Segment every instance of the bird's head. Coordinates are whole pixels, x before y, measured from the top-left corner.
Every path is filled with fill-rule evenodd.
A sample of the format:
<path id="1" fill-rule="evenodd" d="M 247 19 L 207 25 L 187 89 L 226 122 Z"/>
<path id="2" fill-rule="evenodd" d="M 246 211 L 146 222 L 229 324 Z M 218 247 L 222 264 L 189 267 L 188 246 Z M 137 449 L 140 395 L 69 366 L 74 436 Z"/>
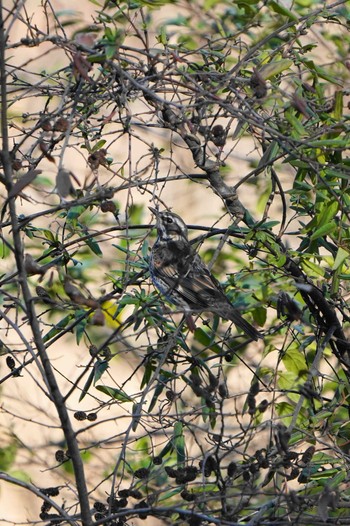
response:
<path id="1" fill-rule="evenodd" d="M 187 241 L 188 239 L 188 230 L 186 225 L 179 215 L 168 211 L 160 211 L 152 207 L 148 207 L 156 217 L 156 226 L 158 233 L 159 239 L 166 241 L 172 240 L 172 241 L 181 239 Z"/>

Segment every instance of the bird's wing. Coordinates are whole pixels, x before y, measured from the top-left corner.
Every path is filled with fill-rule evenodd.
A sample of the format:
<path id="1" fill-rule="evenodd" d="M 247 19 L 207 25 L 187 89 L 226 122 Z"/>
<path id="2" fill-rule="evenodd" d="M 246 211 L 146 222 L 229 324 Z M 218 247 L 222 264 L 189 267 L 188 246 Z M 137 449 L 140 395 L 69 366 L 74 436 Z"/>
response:
<path id="1" fill-rule="evenodd" d="M 237 309 L 232 306 L 222 289 L 220 285 L 197 254 L 180 259 L 176 258 L 170 259 L 166 262 L 157 262 L 154 266 L 154 273 L 158 281 L 162 284 L 163 292 L 174 303 L 180 305 L 187 305 L 192 311 L 210 311 L 218 314 L 224 318 L 232 321 L 246 333 L 251 338 L 256 341 L 262 336 L 252 325 L 243 318 Z"/>
<path id="2" fill-rule="evenodd" d="M 192 308 L 196 310 L 212 308 L 214 300 L 227 301 L 227 300 L 218 283 L 204 264 L 200 259 L 198 255 L 194 255 L 185 265 L 183 259 L 180 267 L 178 263 L 174 261 L 158 266 L 155 270 L 158 278 L 167 284 L 169 288 L 169 293 L 174 291 Z"/>

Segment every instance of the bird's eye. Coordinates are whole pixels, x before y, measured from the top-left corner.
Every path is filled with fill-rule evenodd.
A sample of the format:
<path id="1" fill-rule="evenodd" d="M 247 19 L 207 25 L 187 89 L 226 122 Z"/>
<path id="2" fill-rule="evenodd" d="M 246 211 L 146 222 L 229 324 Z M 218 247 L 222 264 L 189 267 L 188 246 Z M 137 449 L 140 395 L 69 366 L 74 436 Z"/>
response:
<path id="1" fill-rule="evenodd" d="M 171 217 L 167 217 L 166 220 L 168 224 L 169 224 L 173 223 L 173 219 Z"/>

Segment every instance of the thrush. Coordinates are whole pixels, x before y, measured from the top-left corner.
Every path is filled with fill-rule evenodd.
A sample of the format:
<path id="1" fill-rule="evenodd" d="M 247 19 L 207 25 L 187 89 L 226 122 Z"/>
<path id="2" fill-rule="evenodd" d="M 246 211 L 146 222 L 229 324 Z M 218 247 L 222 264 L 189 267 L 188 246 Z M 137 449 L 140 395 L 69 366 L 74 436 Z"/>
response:
<path id="1" fill-rule="evenodd" d="M 156 218 L 156 225 L 158 236 L 151 252 L 150 263 L 150 273 L 153 284 L 169 301 L 184 311 L 189 329 L 193 331 L 196 327 L 190 313 L 211 312 L 231 321 L 253 340 L 257 341 L 262 335 L 248 322 L 243 318 L 238 310 L 230 302 L 219 283 L 199 256 L 192 247 L 188 239 L 188 229 L 181 217 L 174 213 L 167 211 L 160 211 L 150 207 L 150 209 Z"/>

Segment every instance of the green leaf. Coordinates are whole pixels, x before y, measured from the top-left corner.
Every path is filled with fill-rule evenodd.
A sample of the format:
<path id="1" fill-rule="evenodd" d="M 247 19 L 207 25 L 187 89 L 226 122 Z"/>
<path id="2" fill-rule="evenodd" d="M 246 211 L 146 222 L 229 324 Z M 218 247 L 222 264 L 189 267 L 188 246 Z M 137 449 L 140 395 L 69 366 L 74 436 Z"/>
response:
<path id="1" fill-rule="evenodd" d="M 318 75 L 320 77 L 329 82 L 333 84 L 335 84 L 341 87 L 344 85 L 343 80 L 339 80 L 339 78 L 335 77 L 327 72 L 325 69 L 318 66 L 314 64 L 314 69 Z"/>
<path id="2" fill-rule="evenodd" d="M 142 404 L 140 403 L 134 403 L 132 409 L 132 430 L 135 432 L 137 429 L 141 416 L 142 408 Z"/>
<path id="3" fill-rule="evenodd" d="M 91 153 L 93 153 L 99 150 L 105 145 L 107 141 L 103 139 L 101 139 L 94 145 L 91 151 Z"/>
<path id="4" fill-rule="evenodd" d="M 50 241 L 52 242 L 56 242 L 57 240 L 57 239 L 53 234 L 51 231 L 52 230 L 43 229 L 44 236 Z"/>
<path id="5" fill-rule="evenodd" d="M 336 138 L 332 139 L 323 139 L 311 141 L 307 142 L 307 147 L 321 148 L 324 147 L 333 148 L 337 148 L 341 149 L 346 148 L 349 146 L 349 139 L 341 139 Z"/>
<path id="6" fill-rule="evenodd" d="M 345 470 L 341 469 L 340 471 L 339 468 L 336 471 L 336 475 L 331 480 L 330 476 L 327 482 L 327 486 L 330 488 L 338 488 L 341 483 L 345 480 L 347 475 Z M 327 470 L 329 474 L 332 470 Z M 323 460 L 322 465 L 326 464 Z"/>
<path id="7" fill-rule="evenodd" d="M 201 328 L 196 328 L 194 335 L 194 340 L 202 344 L 205 348 L 209 348 L 214 352 L 218 354 L 222 352 L 222 348 L 214 342 L 212 337 L 211 337 Z"/>
<path id="8" fill-rule="evenodd" d="M 287 371 L 292 372 L 299 377 L 307 371 L 308 369 L 304 356 L 300 351 L 300 349 L 295 347 L 290 347 L 287 351 L 283 356 L 282 360 L 285 366 Z"/>
<path id="9" fill-rule="evenodd" d="M 310 240 L 313 241 L 321 237 L 325 237 L 327 235 L 331 233 L 338 228 L 336 223 L 327 223 L 329 224 L 325 224 L 317 229 L 310 237 Z"/>
<path id="10" fill-rule="evenodd" d="M 70 314 L 64 318 L 60 321 L 45 335 L 44 334 L 43 340 L 45 343 L 58 334 L 60 334 L 64 328 L 68 325 L 68 323 L 72 320 L 73 316 L 74 315 Z"/>
<path id="11" fill-rule="evenodd" d="M 278 402 L 275 404 L 275 408 L 277 413 L 280 417 L 284 417 L 283 421 L 287 426 L 287 422 L 291 420 L 291 415 L 293 415 L 295 407 L 295 404 L 293 404 L 286 402 Z"/>
<path id="12" fill-rule="evenodd" d="M 278 2 L 274 0 L 269 0 L 268 5 L 274 12 L 286 17 L 290 20 L 293 21 L 297 21 L 299 20 L 297 16 L 281 3 L 278 3 Z"/>
<path id="13" fill-rule="evenodd" d="M 75 328 L 76 337 L 76 341 L 78 345 L 79 344 L 81 340 L 81 339 L 85 333 L 86 326 L 88 322 L 88 320 L 86 316 L 86 311 L 81 309 L 76 311 L 75 312 L 75 318 L 77 319 L 81 318 Z"/>
<path id="14" fill-rule="evenodd" d="M 144 374 L 141 383 L 141 389 L 142 389 L 148 384 L 153 372 L 154 372 L 155 368 L 153 365 L 151 360 L 148 360 L 146 364 Z"/>
<path id="15" fill-rule="evenodd" d="M 158 42 L 163 45 L 165 46 L 168 42 L 169 39 L 167 34 L 165 26 L 161 26 L 160 32 L 156 37 Z"/>
<path id="16" fill-rule="evenodd" d="M 84 240 L 86 244 L 91 250 L 94 254 L 98 256 L 102 256 L 103 254 L 98 243 L 91 237 L 89 237 L 85 239 Z"/>
<path id="17" fill-rule="evenodd" d="M 174 448 L 173 439 L 171 438 L 166 444 L 157 456 L 164 458 L 169 452 L 169 454 L 173 452 Z"/>
<path id="18" fill-rule="evenodd" d="M 185 452 L 185 441 L 183 433 L 183 426 L 182 422 L 176 422 L 174 426 L 173 442 L 177 457 L 177 461 L 178 467 L 180 467 L 184 465 L 186 459 Z"/>
<path id="19" fill-rule="evenodd" d="M 105 36 L 110 42 L 114 42 L 115 40 L 115 33 L 110 27 L 106 26 L 105 29 Z"/>
<path id="20" fill-rule="evenodd" d="M 342 119 L 343 115 L 343 109 L 344 105 L 343 96 L 343 91 L 339 90 L 335 92 L 334 99 L 334 108 L 333 115 L 336 120 L 339 121 Z"/>
<path id="21" fill-rule="evenodd" d="M 267 80 L 274 76 L 278 75 L 279 74 L 285 70 L 290 68 L 293 64 L 293 61 L 288 59 L 281 59 L 269 63 L 265 65 L 261 68 L 259 72 L 262 76 L 264 80 Z"/>
<path id="22" fill-rule="evenodd" d="M 339 207 L 339 205 L 337 201 L 332 201 L 334 202 L 328 202 L 324 204 L 317 218 L 317 226 L 320 227 L 326 224 L 329 224 L 331 220 L 335 217 L 338 211 Z"/>
<path id="23" fill-rule="evenodd" d="M 332 269 L 334 271 L 338 269 L 350 255 L 348 251 L 347 251 L 341 247 L 339 247 L 337 251 L 337 253 Z"/>
<path id="24" fill-rule="evenodd" d="M 261 224 L 260 227 L 261 228 L 269 230 L 275 226 L 279 225 L 280 223 L 280 221 L 278 220 L 269 220 L 271 221 L 267 221 Z"/>
<path id="25" fill-rule="evenodd" d="M 85 207 L 81 205 L 79 206 L 75 206 L 70 209 L 67 214 L 67 220 L 69 221 L 73 221 L 73 220 L 78 218 L 85 210 Z"/>
<path id="26" fill-rule="evenodd" d="M 249 124 L 246 120 L 242 120 L 238 119 L 238 122 L 234 132 L 232 136 L 232 140 L 239 140 L 245 133 L 248 129 L 249 128 Z"/>
<path id="27" fill-rule="evenodd" d="M 295 110 L 292 108 L 288 108 L 285 112 L 285 117 L 286 119 L 291 125 L 294 129 L 297 137 L 302 137 L 306 135 L 307 133 L 304 127 L 301 122 L 295 115 Z"/>
<path id="28" fill-rule="evenodd" d="M 148 410 L 150 414 L 157 402 L 160 395 L 163 391 L 165 386 L 166 386 L 166 382 L 170 379 L 166 376 L 161 374 L 160 376 L 151 401 Z"/>
<path id="29" fill-rule="evenodd" d="M 94 365 L 94 386 L 100 380 L 102 376 L 109 367 L 108 361 L 106 360 L 97 360 L 95 364 Z"/>
<path id="30" fill-rule="evenodd" d="M 324 276 L 325 272 L 324 268 L 323 268 L 319 265 L 317 265 L 312 262 L 308 259 L 304 259 L 301 261 L 301 265 L 303 269 L 303 270 L 310 274 L 309 269 L 313 272 L 315 276 Z"/>
<path id="31" fill-rule="evenodd" d="M 98 385 L 94 387 L 101 392 L 120 402 L 133 402 L 133 400 L 128 394 L 121 390 L 113 387 L 110 387 L 102 385 Z"/>
<path id="32" fill-rule="evenodd" d="M 13 440 L 9 445 L 0 448 L 0 470 L 5 472 L 9 470 L 14 462 L 16 457 L 18 447 L 17 446 L 16 442 Z"/>
<path id="33" fill-rule="evenodd" d="M 273 164 L 280 150 L 280 147 L 278 142 L 276 141 L 272 141 L 266 149 L 258 164 L 257 169 L 258 171 L 261 167 L 265 167 L 270 164 Z"/>
<path id="34" fill-rule="evenodd" d="M 258 307 L 252 310 L 253 320 L 261 327 L 263 327 L 266 321 L 267 317 L 267 312 L 266 308 L 262 307 Z"/>
<path id="35" fill-rule="evenodd" d="M 95 374 L 94 368 L 90 373 L 86 382 L 83 388 L 79 398 L 79 402 L 83 400 L 83 399 L 86 395 L 93 381 Z"/>

